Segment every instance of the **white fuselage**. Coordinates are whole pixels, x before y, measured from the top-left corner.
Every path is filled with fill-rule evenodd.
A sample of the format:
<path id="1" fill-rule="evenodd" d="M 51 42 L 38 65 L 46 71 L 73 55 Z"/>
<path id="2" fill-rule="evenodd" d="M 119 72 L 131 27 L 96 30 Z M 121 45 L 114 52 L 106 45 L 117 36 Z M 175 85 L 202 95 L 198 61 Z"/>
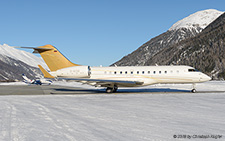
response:
<path id="1" fill-rule="evenodd" d="M 202 82 L 209 81 L 211 78 L 205 74 L 196 70 L 192 67 L 188 66 L 137 66 L 115 67 L 99 67 L 79 66 L 74 66 L 76 67 L 71 67 L 59 70 L 55 72 L 51 72 L 52 75 L 56 77 L 73 78 L 85 78 L 96 79 L 113 80 L 130 81 L 134 81 L 142 82 L 144 83 L 140 86 L 147 85 L 148 85 L 160 83 L 197 83 Z M 128 87 L 130 86 L 128 85 L 124 85 Z M 130 85 L 133 86 L 135 85 Z"/>

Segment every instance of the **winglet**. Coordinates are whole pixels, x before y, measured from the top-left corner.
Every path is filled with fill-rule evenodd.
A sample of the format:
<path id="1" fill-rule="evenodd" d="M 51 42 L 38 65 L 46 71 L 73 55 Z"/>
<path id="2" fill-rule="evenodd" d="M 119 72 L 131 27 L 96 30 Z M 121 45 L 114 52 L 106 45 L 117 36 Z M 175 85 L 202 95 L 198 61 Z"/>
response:
<path id="1" fill-rule="evenodd" d="M 45 78 L 56 78 L 53 76 L 48 72 L 40 65 L 38 65 L 38 66 L 43 74 Z"/>

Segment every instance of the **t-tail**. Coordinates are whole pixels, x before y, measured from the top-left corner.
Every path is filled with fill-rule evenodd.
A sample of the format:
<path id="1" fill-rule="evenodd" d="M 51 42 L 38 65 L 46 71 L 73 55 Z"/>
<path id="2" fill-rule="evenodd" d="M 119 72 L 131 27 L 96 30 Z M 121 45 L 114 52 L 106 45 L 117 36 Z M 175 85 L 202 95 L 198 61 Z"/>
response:
<path id="1" fill-rule="evenodd" d="M 54 46 L 50 45 L 46 45 L 44 46 L 40 46 L 36 48 L 33 48 L 34 50 L 33 54 L 34 53 L 39 53 L 44 60 L 47 65 L 51 71 L 56 71 L 60 69 L 67 68 L 67 67 L 80 66 L 77 64 L 75 64 L 70 61 L 55 48 Z"/>
<path id="2" fill-rule="evenodd" d="M 33 81 L 29 79 L 28 79 L 26 75 L 24 74 L 22 74 L 23 79 L 27 82 L 31 83 Z"/>
<path id="3" fill-rule="evenodd" d="M 25 74 L 22 74 L 23 80 L 24 78 L 23 82 L 27 84 L 33 84 L 35 81 L 28 78 L 27 77 Z"/>

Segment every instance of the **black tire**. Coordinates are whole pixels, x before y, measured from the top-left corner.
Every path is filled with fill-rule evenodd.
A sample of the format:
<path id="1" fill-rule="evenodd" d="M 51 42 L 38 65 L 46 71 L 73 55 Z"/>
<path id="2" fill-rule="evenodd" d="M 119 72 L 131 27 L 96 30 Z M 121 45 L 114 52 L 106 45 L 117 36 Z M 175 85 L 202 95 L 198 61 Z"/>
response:
<path id="1" fill-rule="evenodd" d="M 113 92 L 113 88 L 107 87 L 106 92 L 107 93 L 112 93 Z"/>
<path id="2" fill-rule="evenodd" d="M 196 89 L 192 89 L 191 91 L 192 93 L 196 93 Z"/>

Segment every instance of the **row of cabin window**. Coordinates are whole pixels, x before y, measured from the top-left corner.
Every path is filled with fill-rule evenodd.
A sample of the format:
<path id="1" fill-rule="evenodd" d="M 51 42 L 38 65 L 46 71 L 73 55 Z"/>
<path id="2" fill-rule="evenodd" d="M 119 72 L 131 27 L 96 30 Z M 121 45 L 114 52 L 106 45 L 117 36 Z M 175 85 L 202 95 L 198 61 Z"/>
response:
<path id="1" fill-rule="evenodd" d="M 136 74 L 151 74 L 151 71 L 146 71 L 148 72 L 142 71 L 137 71 Z M 114 74 L 128 74 L 128 71 L 122 72 L 124 71 L 116 72 L 118 71 L 114 71 Z M 166 74 L 169 72 L 167 71 L 158 71 L 158 73 L 158 74 L 162 74 L 162 73 Z M 131 71 L 130 74 L 134 74 L 134 71 Z M 156 74 L 157 72 L 155 71 L 153 71 L 153 74 Z M 109 74 L 113 73 L 111 71 L 110 70 Z M 172 69 L 170 72 L 171 73 L 173 73 Z M 179 73 L 178 69 L 176 72 Z M 106 74 L 107 74 L 106 70 L 105 73 Z"/>

